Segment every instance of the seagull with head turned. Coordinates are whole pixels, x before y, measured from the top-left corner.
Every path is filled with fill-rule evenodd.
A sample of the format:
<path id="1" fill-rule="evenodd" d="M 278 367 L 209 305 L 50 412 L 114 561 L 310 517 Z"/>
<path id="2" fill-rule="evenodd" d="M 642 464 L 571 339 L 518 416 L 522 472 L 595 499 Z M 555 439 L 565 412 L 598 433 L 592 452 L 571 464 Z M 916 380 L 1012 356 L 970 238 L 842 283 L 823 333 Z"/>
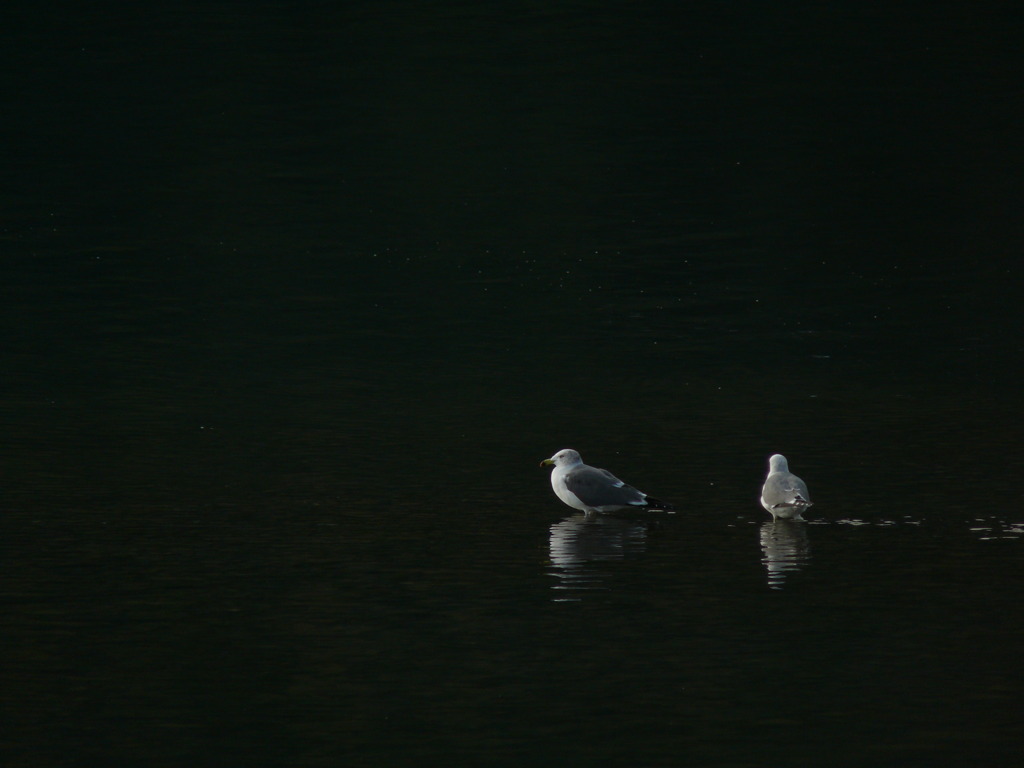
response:
<path id="1" fill-rule="evenodd" d="M 787 459 L 782 454 L 773 454 L 769 460 L 769 471 L 762 489 L 761 504 L 776 519 L 789 519 L 802 520 L 802 512 L 812 505 L 806 483 L 800 478 L 789 471 Z"/>
<path id="2" fill-rule="evenodd" d="M 584 464 L 578 452 L 572 449 L 563 449 L 541 462 L 541 466 L 554 466 L 551 476 L 552 487 L 559 499 L 569 506 L 587 513 L 620 511 L 630 509 L 654 509 L 670 511 L 674 508 L 626 484 L 606 470 Z"/>

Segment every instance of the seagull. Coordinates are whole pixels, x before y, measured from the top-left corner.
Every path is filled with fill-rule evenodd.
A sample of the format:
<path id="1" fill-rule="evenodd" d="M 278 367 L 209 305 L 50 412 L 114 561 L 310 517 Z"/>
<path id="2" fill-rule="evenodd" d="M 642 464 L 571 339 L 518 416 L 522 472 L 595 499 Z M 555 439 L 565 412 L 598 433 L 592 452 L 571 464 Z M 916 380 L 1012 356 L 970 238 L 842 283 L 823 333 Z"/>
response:
<path id="1" fill-rule="evenodd" d="M 579 453 L 571 449 L 563 449 L 541 462 L 540 466 L 554 466 L 551 476 L 551 483 L 557 497 L 570 507 L 589 513 L 600 512 L 612 512 L 630 509 L 648 509 L 673 510 L 672 506 L 658 500 L 626 484 L 606 470 L 589 466 L 583 463 Z"/>
<path id="2" fill-rule="evenodd" d="M 775 518 L 800 520 L 804 510 L 812 506 L 806 484 L 802 479 L 789 472 L 787 459 L 782 454 L 775 454 L 769 458 L 769 471 L 762 490 L 761 505 Z"/>

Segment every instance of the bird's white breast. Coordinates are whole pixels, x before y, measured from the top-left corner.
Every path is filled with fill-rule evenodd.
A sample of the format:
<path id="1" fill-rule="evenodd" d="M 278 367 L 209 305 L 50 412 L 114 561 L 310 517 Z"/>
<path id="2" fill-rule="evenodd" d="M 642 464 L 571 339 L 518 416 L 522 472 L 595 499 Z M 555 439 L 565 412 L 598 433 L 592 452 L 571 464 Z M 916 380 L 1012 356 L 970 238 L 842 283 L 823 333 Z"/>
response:
<path id="1" fill-rule="evenodd" d="M 551 476 L 551 481 L 553 489 L 558 498 L 571 507 L 582 510 L 588 510 L 587 506 L 573 493 L 568 489 L 566 481 L 566 471 L 561 471 L 561 467 L 556 469 Z"/>

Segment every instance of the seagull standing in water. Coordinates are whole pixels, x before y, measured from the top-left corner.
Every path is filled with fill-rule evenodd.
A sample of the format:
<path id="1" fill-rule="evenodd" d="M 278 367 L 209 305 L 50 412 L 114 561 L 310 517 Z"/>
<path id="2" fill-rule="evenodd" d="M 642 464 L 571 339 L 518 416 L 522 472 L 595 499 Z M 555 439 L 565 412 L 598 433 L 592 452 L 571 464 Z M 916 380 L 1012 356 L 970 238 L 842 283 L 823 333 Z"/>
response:
<path id="1" fill-rule="evenodd" d="M 612 512 L 630 509 L 649 509 L 672 510 L 672 507 L 626 484 L 606 470 L 584 464 L 578 452 L 571 449 L 564 449 L 541 462 L 541 466 L 554 466 L 551 476 L 551 484 L 557 497 L 570 507 L 590 513 L 597 512 Z"/>
<path id="2" fill-rule="evenodd" d="M 775 518 L 801 520 L 803 511 L 812 505 L 806 483 L 800 478 L 789 472 L 787 459 L 782 454 L 775 454 L 769 458 L 769 472 L 763 487 L 761 497 L 761 505 Z"/>

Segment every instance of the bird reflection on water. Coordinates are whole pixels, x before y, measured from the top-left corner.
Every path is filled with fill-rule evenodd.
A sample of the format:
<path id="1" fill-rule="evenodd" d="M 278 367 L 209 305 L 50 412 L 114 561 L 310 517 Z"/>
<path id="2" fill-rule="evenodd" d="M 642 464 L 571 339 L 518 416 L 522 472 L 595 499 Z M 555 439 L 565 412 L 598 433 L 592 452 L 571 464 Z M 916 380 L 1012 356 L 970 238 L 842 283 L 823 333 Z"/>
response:
<path id="1" fill-rule="evenodd" d="M 762 561 L 767 571 L 768 586 L 773 589 L 782 589 L 789 574 L 796 572 L 805 567 L 810 558 L 810 547 L 806 523 L 785 519 L 777 519 L 762 524 L 760 531 L 760 540 L 763 553 Z"/>
<path id="2" fill-rule="evenodd" d="M 644 552 L 646 547 L 647 522 L 610 516 L 580 513 L 571 515 L 550 527 L 549 554 L 552 574 L 558 579 L 552 588 L 557 591 L 554 601 L 577 601 L 582 599 L 582 592 L 609 591 L 609 573 L 598 568 L 595 564 L 621 560 L 628 556 Z"/>

